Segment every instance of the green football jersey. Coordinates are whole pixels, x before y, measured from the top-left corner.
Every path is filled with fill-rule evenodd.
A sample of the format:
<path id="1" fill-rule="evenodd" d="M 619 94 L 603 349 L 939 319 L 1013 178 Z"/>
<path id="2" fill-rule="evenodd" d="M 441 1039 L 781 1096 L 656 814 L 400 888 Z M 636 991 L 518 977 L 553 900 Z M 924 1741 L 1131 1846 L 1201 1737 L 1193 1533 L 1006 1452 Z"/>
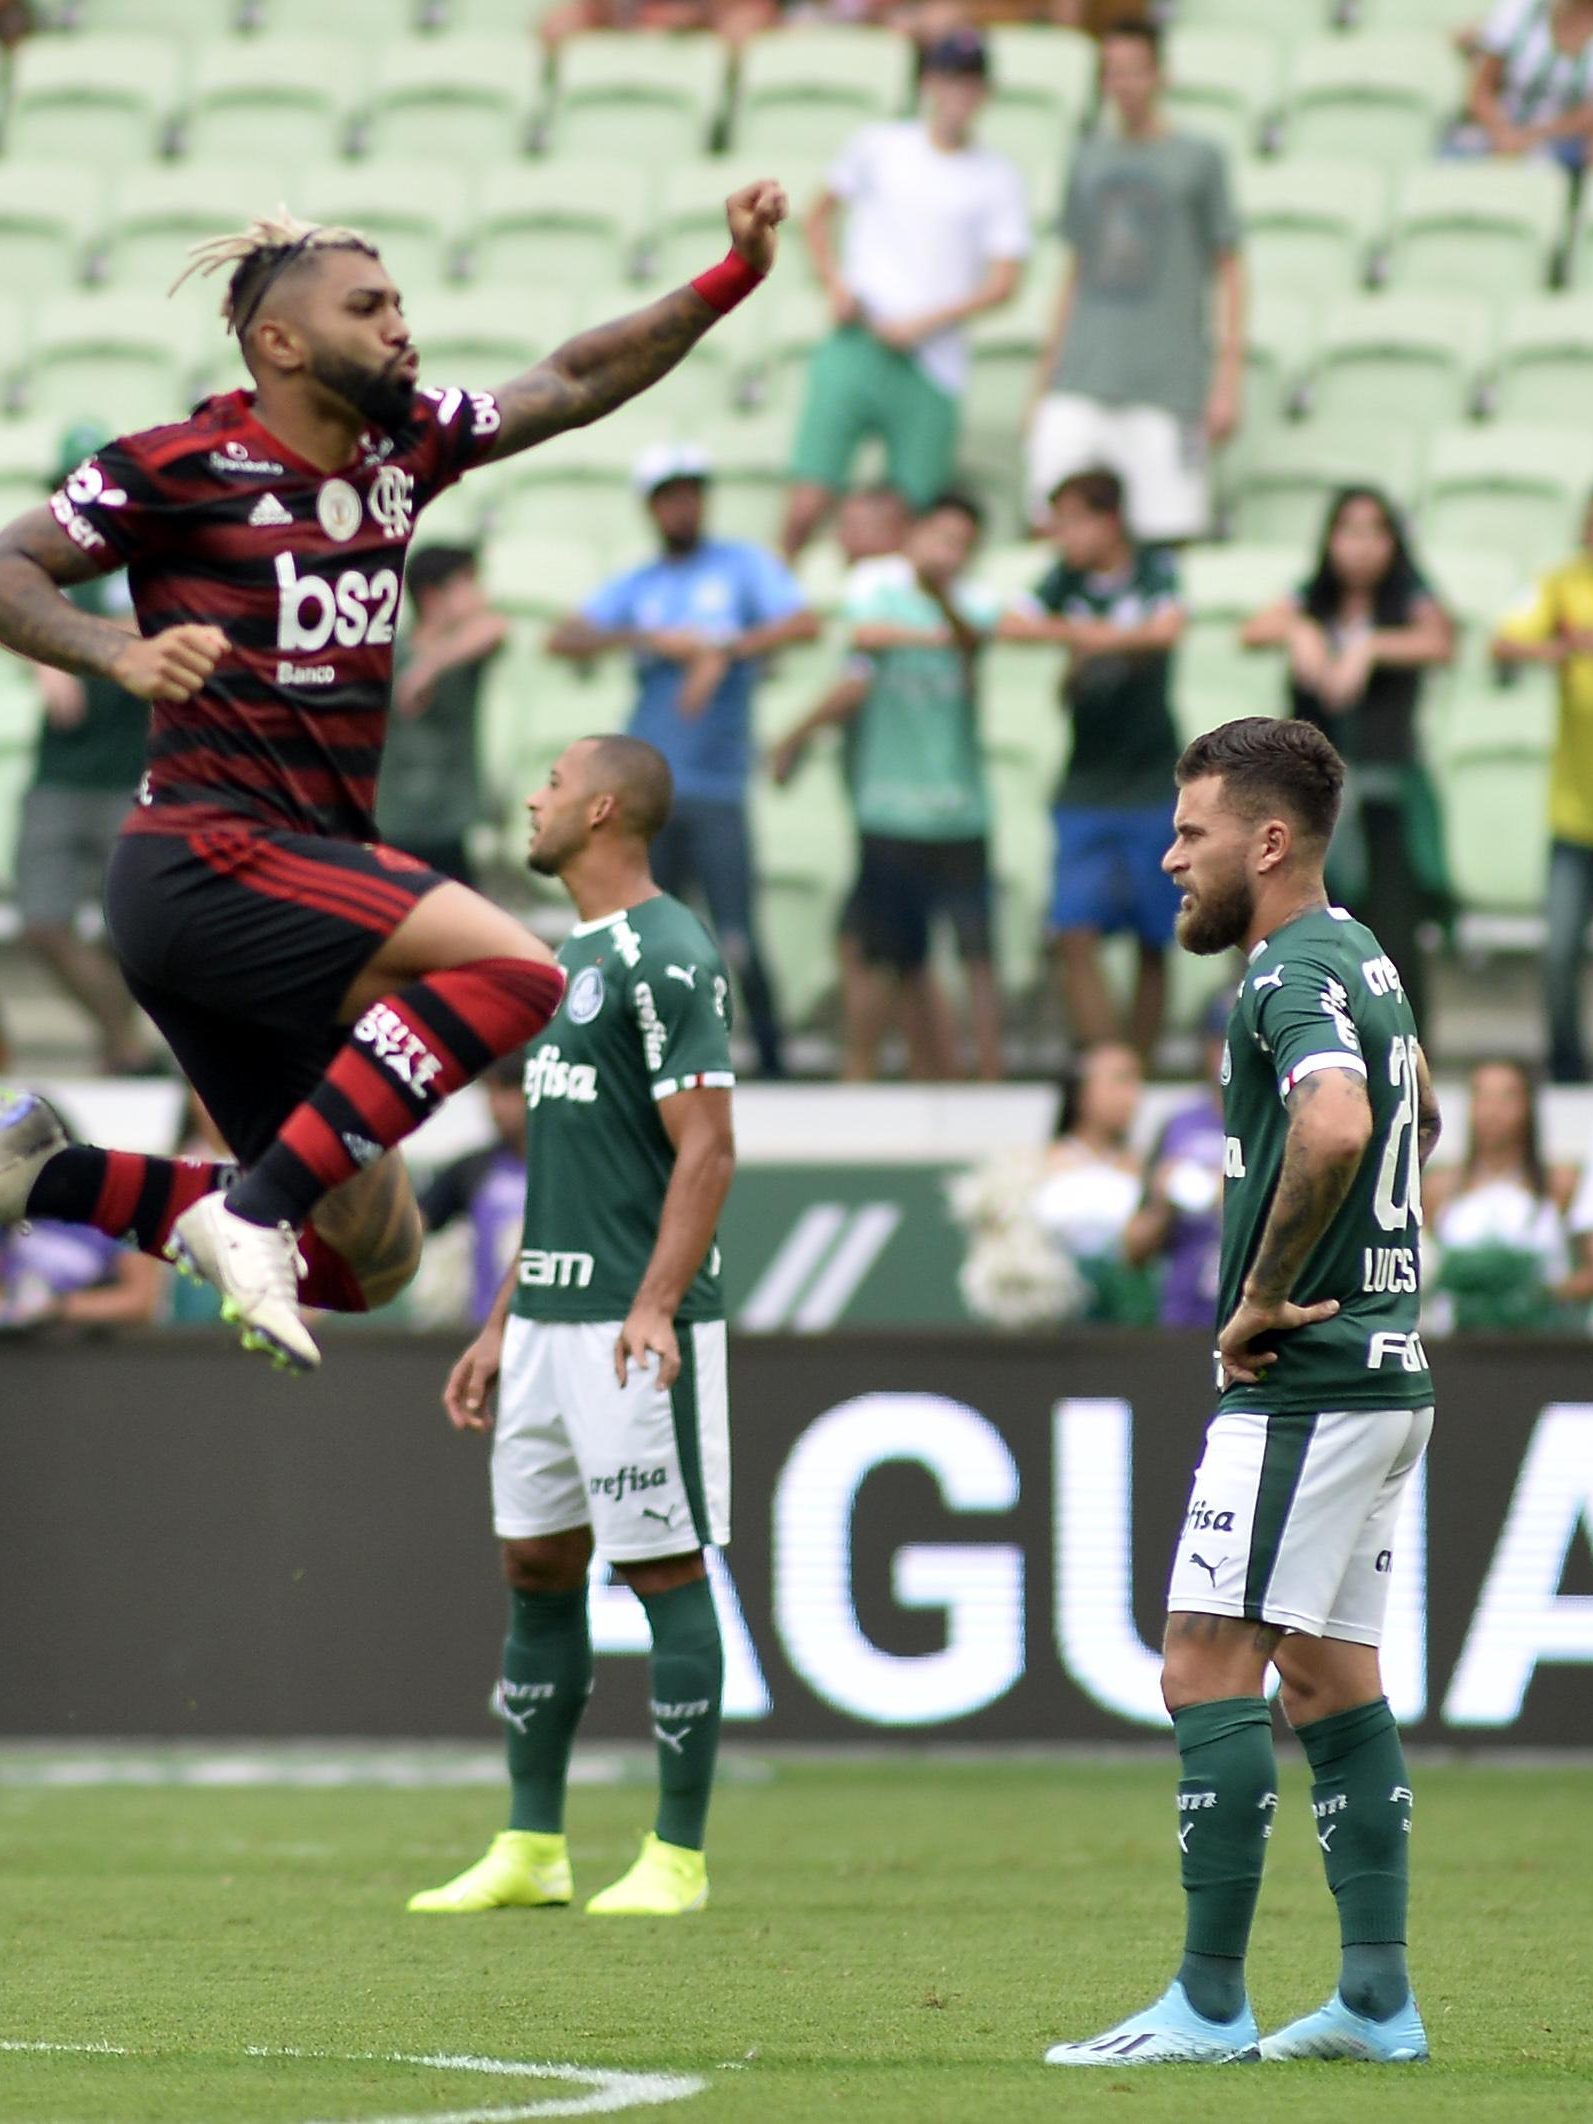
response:
<path id="1" fill-rule="evenodd" d="M 525 1080 L 527 1108 L 527 1190 L 525 1223 L 512 1311 L 526 1319 L 617 1322 L 627 1316 L 652 1254 L 675 1157 L 656 1104 L 679 1090 L 734 1086 L 729 1048 L 730 988 L 722 961 L 702 924 L 677 899 L 661 894 L 608 917 L 577 925 L 558 952 L 568 980 L 562 1004 L 528 1053 Z M 724 1314 L 716 1242 L 676 1312 L 682 1323 L 720 1319 Z"/>
<path id="2" fill-rule="evenodd" d="M 1277 1337 L 1278 1359 L 1258 1384 L 1229 1386 L 1220 1406 L 1282 1413 L 1426 1406 L 1433 1388 L 1419 1332 L 1422 1209 L 1418 1139 L 1417 1030 L 1396 969 L 1370 930 L 1337 908 L 1302 915 L 1266 939 L 1252 954 L 1230 1021 L 1223 1064 L 1225 1156 L 1219 1307 L 1222 1322 L 1237 1308 L 1276 1189 L 1288 1127 L 1287 1099 L 1294 1086 L 1317 1070 L 1337 1068 L 1365 1078 L 1373 1117 L 1373 1136 L 1345 1201 L 1308 1258 L 1290 1295 L 1299 1304 L 1337 1299 L 1341 1309 L 1332 1319 Z"/>

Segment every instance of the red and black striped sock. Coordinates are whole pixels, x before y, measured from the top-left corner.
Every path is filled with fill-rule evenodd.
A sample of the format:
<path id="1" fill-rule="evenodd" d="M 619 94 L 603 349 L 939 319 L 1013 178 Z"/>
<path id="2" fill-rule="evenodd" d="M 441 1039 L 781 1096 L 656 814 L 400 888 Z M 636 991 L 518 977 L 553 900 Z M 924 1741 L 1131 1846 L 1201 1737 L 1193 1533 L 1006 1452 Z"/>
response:
<path id="1" fill-rule="evenodd" d="M 90 1225 L 117 1239 L 131 1239 L 143 1253 L 161 1257 L 176 1219 L 205 1194 L 231 1185 L 239 1173 L 235 1164 L 163 1158 L 72 1145 L 52 1158 L 35 1181 L 26 1209 L 29 1217 Z M 307 1227 L 299 1242 L 306 1266 L 299 1293 L 305 1305 L 340 1312 L 365 1312 L 368 1304 L 354 1269 L 313 1227 Z"/>
<path id="2" fill-rule="evenodd" d="M 490 1062 L 525 1042 L 546 1024 L 563 996 L 564 976 L 557 967 L 527 960 L 494 958 L 431 974 L 377 1002 L 360 1018 L 316 1091 L 292 1113 L 258 1163 L 227 1192 L 228 1209 L 254 1223 L 302 1226 L 319 1199 L 411 1133 L 447 1097 L 481 1073 Z"/>
<path id="3" fill-rule="evenodd" d="M 205 1194 L 230 1185 L 238 1173 L 233 1164 L 148 1156 L 73 1144 L 56 1154 L 38 1174 L 27 1201 L 28 1217 L 89 1225 L 117 1240 L 129 1239 L 144 1253 L 160 1256 L 176 1219 Z"/>

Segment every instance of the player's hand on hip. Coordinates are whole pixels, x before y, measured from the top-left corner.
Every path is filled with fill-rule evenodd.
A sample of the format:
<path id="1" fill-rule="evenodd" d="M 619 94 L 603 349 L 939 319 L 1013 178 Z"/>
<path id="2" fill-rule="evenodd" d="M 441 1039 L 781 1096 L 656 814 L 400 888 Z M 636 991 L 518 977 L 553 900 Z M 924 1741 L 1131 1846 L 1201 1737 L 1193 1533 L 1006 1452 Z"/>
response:
<path id="1" fill-rule="evenodd" d="M 1338 1301 L 1328 1300 L 1302 1306 L 1287 1300 L 1265 1303 L 1245 1296 L 1219 1335 L 1217 1351 L 1224 1386 L 1259 1383 L 1265 1370 L 1277 1362 L 1276 1349 L 1255 1349 L 1257 1340 L 1319 1323 L 1333 1317 L 1340 1309 Z"/>
<path id="2" fill-rule="evenodd" d="M 212 625 L 180 624 L 149 638 L 129 637 L 110 668 L 109 675 L 130 694 L 145 701 L 185 701 L 200 691 L 229 646 L 224 631 Z"/>
<path id="3" fill-rule="evenodd" d="M 614 1351 L 615 1372 L 621 1386 L 628 1385 L 630 1368 L 633 1364 L 646 1376 L 650 1357 L 657 1360 L 656 1385 L 666 1389 L 672 1387 L 680 1374 L 681 1362 L 677 1338 L 671 1317 L 660 1308 L 638 1305 L 633 1308 L 622 1326 Z"/>
<path id="4" fill-rule="evenodd" d="M 490 1326 L 468 1347 L 453 1367 L 444 1390 L 443 1400 L 445 1411 L 452 1426 L 459 1430 L 489 1431 L 494 1423 L 489 1399 L 499 1377 L 502 1352 L 502 1332 Z"/>
<path id="5" fill-rule="evenodd" d="M 776 229 L 789 215 L 789 202 L 783 187 L 773 180 L 756 180 L 730 195 L 726 204 L 726 216 L 733 248 L 751 269 L 761 275 L 768 273 L 774 264 L 778 242 Z"/>

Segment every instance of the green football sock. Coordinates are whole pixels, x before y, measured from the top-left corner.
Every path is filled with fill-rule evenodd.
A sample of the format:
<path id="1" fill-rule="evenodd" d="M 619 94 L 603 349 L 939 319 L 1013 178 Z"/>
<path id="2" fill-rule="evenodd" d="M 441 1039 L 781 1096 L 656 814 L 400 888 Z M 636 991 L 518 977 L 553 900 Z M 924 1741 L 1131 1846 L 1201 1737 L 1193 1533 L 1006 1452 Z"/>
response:
<path id="1" fill-rule="evenodd" d="M 512 1797 L 509 1827 L 516 1830 L 562 1833 L 566 1783 L 573 1740 L 591 1690 L 594 1669 L 586 1589 L 544 1593 L 510 1590 L 510 1626 L 505 1642 L 500 1704 L 507 1724 L 507 1753 Z"/>
<path id="2" fill-rule="evenodd" d="M 654 1831 L 663 1842 L 701 1850 L 717 1755 L 723 1683 L 723 1651 L 716 1609 L 708 1580 L 698 1579 L 660 1593 L 641 1595 L 652 1633 L 651 1710 L 658 1747 L 661 1797 Z"/>
<path id="3" fill-rule="evenodd" d="M 1184 1772 L 1178 1788 L 1181 1870 L 1186 1899 L 1185 1954 L 1177 1976 L 1194 2010 L 1215 2021 L 1230 2021 L 1242 2010 L 1245 1996 L 1244 1965 L 1276 1803 L 1276 1764 L 1269 1708 L 1262 1698 L 1234 1698 L 1188 1706 L 1174 1713 L 1173 1723 Z"/>
<path id="4" fill-rule="evenodd" d="M 1343 1954 L 1339 1992 L 1350 2009 L 1374 2020 L 1386 2019 L 1404 2005 L 1410 1992 L 1406 1950 L 1412 1792 L 1397 1726 L 1387 1699 L 1383 1698 L 1302 1726 L 1296 1732 L 1313 1771 L 1312 1805 L 1328 1883 L 1338 1906 Z"/>

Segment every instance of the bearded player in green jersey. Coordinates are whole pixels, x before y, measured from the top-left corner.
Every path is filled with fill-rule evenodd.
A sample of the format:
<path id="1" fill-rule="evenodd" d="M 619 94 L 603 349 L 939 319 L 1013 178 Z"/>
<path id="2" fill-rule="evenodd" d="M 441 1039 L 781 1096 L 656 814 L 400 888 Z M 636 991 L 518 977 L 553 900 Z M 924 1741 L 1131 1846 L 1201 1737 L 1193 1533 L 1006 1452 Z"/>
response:
<path id="1" fill-rule="evenodd" d="M 1400 1498 L 1432 1430 L 1432 1387 L 1419 1331 L 1421 1169 L 1439 1135 L 1437 1105 L 1399 973 L 1367 928 L 1327 902 L 1322 868 L 1342 797 L 1343 764 L 1325 737 L 1304 722 L 1247 718 L 1198 737 L 1180 759 L 1174 843 L 1163 865 L 1183 893 L 1179 942 L 1198 955 L 1242 947 L 1250 959 L 1230 1021 L 1223 1068 L 1226 1144 L 1217 1364 L 1220 1395 L 1173 1565 L 1162 1684 L 1182 1762 L 1178 1828 L 1187 1919 L 1183 1963 L 1160 2001 L 1097 2038 L 1053 2047 L 1048 2063 L 1087 2066 L 1305 2058 L 1409 2062 L 1427 2057 L 1427 2040 L 1410 1988 L 1405 1953 L 1411 1785 L 1378 1661 Z M 1276 1762 L 1264 1686 L 1269 1665 L 1279 1669 L 1283 1706 L 1313 1770 L 1312 1809 L 1342 1932 L 1341 1976 L 1327 2005 L 1263 2040 L 1246 1996 L 1245 1956 L 1276 1804 Z"/>
<path id="2" fill-rule="evenodd" d="M 562 1003 L 530 1050 L 526 1069 L 528 1186 L 523 1246 L 483 1331 L 452 1371 L 444 1404 L 456 1428 L 493 1432 L 491 1489 L 512 1607 L 498 1703 L 506 1723 L 512 1816 L 483 1859 L 443 1887 L 414 1896 L 411 1912 L 450 1914 L 569 1903 L 574 1891 L 563 1822 L 568 1759 L 594 1677 L 586 1578 L 596 1548 L 641 1597 L 652 1635 L 651 1704 L 662 1785 L 656 1827 L 627 1875 L 587 1903 L 589 1915 L 677 1915 L 703 1908 L 709 1891 L 702 1845 L 720 1723 L 724 1655 L 702 1548 L 729 1540 L 729 1459 L 725 1332 L 715 1228 L 733 1174 L 728 980 L 716 949 L 696 917 L 652 882 L 648 850 L 672 807 L 671 772 L 658 751 L 633 737 L 601 737 L 571 744 L 531 800 L 530 867 L 562 879 L 580 918 L 557 956 L 568 978 Z"/>

